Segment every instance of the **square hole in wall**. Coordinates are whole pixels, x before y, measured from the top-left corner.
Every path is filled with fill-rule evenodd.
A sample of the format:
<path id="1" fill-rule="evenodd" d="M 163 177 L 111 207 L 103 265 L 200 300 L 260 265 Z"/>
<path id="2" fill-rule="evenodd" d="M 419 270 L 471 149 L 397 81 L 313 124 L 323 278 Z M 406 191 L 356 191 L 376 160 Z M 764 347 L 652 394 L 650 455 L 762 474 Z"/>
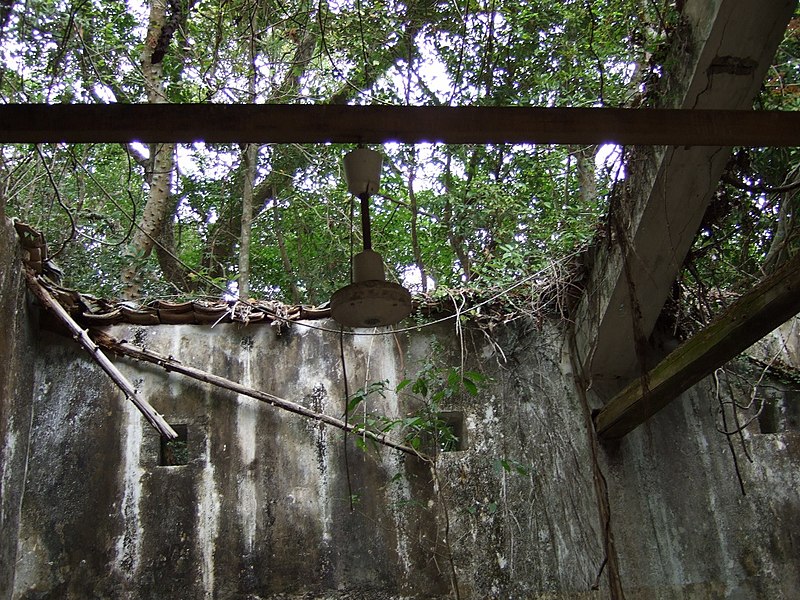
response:
<path id="1" fill-rule="evenodd" d="M 758 421 L 761 434 L 779 433 L 787 431 L 800 431 L 800 393 L 794 390 L 773 390 L 763 392 L 763 405 L 758 416 Z"/>
<path id="2" fill-rule="evenodd" d="M 771 395 L 766 397 L 762 400 L 763 404 L 760 414 L 758 416 L 758 421 L 760 429 L 760 433 L 766 434 L 776 433 L 782 431 L 781 422 L 781 405 L 780 398 Z"/>
<path id="3" fill-rule="evenodd" d="M 184 424 L 176 424 L 172 426 L 178 436 L 176 439 L 168 440 L 162 437 L 160 439 L 160 451 L 159 466 L 178 466 L 188 464 L 189 460 L 188 433 L 188 425 Z"/>
<path id="4" fill-rule="evenodd" d="M 465 421 L 463 412 L 459 411 L 445 411 L 438 414 L 440 422 L 439 441 L 439 451 L 446 452 L 462 451 L 468 448 L 467 442 Z"/>

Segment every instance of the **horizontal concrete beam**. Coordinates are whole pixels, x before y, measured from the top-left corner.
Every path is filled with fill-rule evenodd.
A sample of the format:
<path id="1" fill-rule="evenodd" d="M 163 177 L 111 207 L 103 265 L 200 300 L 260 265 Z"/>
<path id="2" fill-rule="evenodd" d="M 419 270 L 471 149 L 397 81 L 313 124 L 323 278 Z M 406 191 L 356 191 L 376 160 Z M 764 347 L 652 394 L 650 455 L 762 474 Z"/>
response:
<path id="1" fill-rule="evenodd" d="M 592 144 L 710 146 L 800 146 L 800 112 L 733 110 L 492 107 L 434 107 L 311 105 L 134 104 L 77 105 L 12 104 L 0 106 L 0 143 L 178 142 L 331 143 L 439 142 L 453 144 L 539 143 L 544 144 Z"/>

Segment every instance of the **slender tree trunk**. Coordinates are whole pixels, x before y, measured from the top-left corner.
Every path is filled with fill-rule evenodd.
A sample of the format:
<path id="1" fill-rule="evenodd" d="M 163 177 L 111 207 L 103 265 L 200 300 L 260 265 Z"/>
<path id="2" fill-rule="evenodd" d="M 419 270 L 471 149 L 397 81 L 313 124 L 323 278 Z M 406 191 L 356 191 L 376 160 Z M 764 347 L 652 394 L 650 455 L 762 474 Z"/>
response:
<path id="1" fill-rule="evenodd" d="M 178 258 L 179 251 L 175 241 L 175 227 L 172 220 L 166 220 L 163 225 L 158 239 L 159 243 L 155 247 L 158 262 L 165 280 L 173 286 L 178 293 L 189 293 L 198 292 L 203 281 L 190 277 L 191 272 Z M 170 213 L 175 212 L 177 202 L 171 201 Z"/>
<path id="2" fill-rule="evenodd" d="M 251 274 L 250 259 L 252 228 L 254 188 L 256 173 L 258 150 L 258 145 L 250 143 L 245 145 L 242 152 L 244 167 L 244 174 L 241 215 L 238 290 L 239 299 L 246 301 L 250 295 L 250 278 Z M 257 78 L 256 57 L 256 12 L 255 8 L 250 12 L 249 33 L 249 45 L 248 52 L 249 62 L 248 99 L 251 103 L 255 102 Z"/>
<path id="3" fill-rule="evenodd" d="M 243 154 L 245 167 L 242 204 L 241 232 L 239 262 L 238 293 L 240 299 L 247 300 L 250 294 L 250 279 L 251 273 L 250 260 L 253 208 L 253 189 L 256 172 L 256 165 L 258 148 L 257 144 L 246 144 Z"/>
<path id="4" fill-rule="evenodd" d="M 134 231 L 131 242 L 125 252 L 125 262 L 121 274 L 123 299 L 135 299 L 141 295 L 141 283 L 138 271 L 138 262 L 150 255 L 156 239 L 160 233 L 165 222 L 172 216 L 170 198 L 175 160 L 175 144 L 153 144 L 150 148 L 151 155 L 150 159 L 153 166 L 147 201 L 138 226 Z M 152 0 L 150 11 L 147 34 L 142 55 L 141 64 L 149 103 L 167 103 L 163 82 L 163 69 L 160 61 L 154 64 L 152 58 L 166 19 L 166 0 Z"/>
<path id="5" fill-rule="evenodd" d="M 446 190 L 445 203 L 443 218 L 443 222 L 448 232 L 448 240 L 460 263 L 464 276 L 465 282 L 471 281 L 471 263 L 468 255 L 465 250 L 463 237 L 454 230 L 456 225 L 454 221 L 452 201 L 453 194 L 452 183 L 451 162 L 452 158 L 448 152 L 446 163 L 445 174 L 445 186 Z"/>
<path id="6" fill-rule="evenodd" d="M 800 206 L 800 192 L 794 190 L 785 194 L 781 202 L 778 216 L 773 229 L 773 236 L 763 264 L 762 271 L 765 275 L 771 274 L 789 258 L 789 243 L 792 239 L 795 228 L 797 211 Z M 790 177 L 786 183 L 794 183 Z M 796 172 L 792 174 L 796 177 L 800 174 Z"/>
<path id="7" fill-rule="evenodd" d="M 411 214 L 411 235 L 412 249 L 415 262 L 420 274 L 421 280 L 421 289 L 424 294 L 428 291 L 427 278 L 424 266 L 418 236 L 418 210 L 415 191 L 414 190 L 414 182 L 416 170 L 416 153 L 414 153 L 414 159 L 410 167 L 407 187 L 408 191 Z"/>
<path id="8" fill-rule="evenodd" d="M 597 196 L 597 187 L 595 174 L 596 170 L 595 157 L 599 146 L 595 145 L 590 146 L 578 149 L 576 153 L 576 163 L 579 191 L 579 197 L 583 206 L 594 202 Z"/>

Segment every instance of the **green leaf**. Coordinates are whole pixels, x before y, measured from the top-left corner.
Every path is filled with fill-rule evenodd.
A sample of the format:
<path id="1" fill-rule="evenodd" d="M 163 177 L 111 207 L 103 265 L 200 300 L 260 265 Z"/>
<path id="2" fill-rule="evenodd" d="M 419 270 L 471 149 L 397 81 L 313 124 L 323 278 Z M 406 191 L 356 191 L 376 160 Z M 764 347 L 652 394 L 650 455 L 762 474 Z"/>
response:
<path id="1" fill-rule="evenodd" d="M 478 388 L 476 384 L 470 379 L 464 378 L 463 383 L 464 387 L 469 394 L 473 396 L 476 396 L 478 392 Z"/>
<path id="2" fill-rule="evenodd" d="M 347 412 L 351 412 L 366 398 L 362 395 L 354 395 L 348 403 L 347 406 Z"/>
<path id="3" fill-rule="evenodd" d="M 479 372 L 475 371 L 466 371 L 464 374 L 465 377 L 468 378 L 474 382 L 479 383 L 483 383 L 487 379 L 485 375 Z"/>
<path id="4" fill-rule="evenodd" d="M 458 389 L 459 384 L 461 378 L 459 373 L 456 369 L 452 368 L 448 370 L 448 376 L 447 378 L 448 384 L 451 388 Z"/>

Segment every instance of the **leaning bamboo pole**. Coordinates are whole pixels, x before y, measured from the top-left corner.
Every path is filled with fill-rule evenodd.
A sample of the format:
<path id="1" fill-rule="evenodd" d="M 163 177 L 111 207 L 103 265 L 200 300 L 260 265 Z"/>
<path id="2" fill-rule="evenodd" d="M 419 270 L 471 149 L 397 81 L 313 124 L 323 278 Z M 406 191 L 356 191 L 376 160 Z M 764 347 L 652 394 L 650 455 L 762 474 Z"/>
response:
<path id="1" fill-rule="evenodd" d="M 80 327 L 62 306 L 39 281 L 37 276 L 29 269 L 25 268 L 25 274 L 27 283 L 29 288 L 48 310 L 52 311 L 56 316 L 72 333 L 74 338 L 90 355 L 109 376 L 124 394 L 127 399 L 131 401 L 153 427 L 166 439 L 175 439 L 179 436 L 166 421 L 146 400 L 139 398 L 133 385 L 114 365 L 103 353 L 101 349 L 94 343 L 85 330 Z"/>
<path id="2" fill-rule="evenodd" d="M 137 360 L 157 365 L 168 372 L 176 372 L 196 380 L 210 384 L 266 403 L 274 407 L 315 420 L 348 432 L 362 436 L 388 447 L 428 460 L 427 456 L 408 445 L 397 442 L 382 433 L 365 429 L 328 415 L 314 411 L 300 404 L 281 398 L 270 393 L 252 389 L 233 381 L 206 371 L 185 365 L 174 359 L 114 338 L 96 329 L 92 334 L 97 344 L 108 351 Z"/>

